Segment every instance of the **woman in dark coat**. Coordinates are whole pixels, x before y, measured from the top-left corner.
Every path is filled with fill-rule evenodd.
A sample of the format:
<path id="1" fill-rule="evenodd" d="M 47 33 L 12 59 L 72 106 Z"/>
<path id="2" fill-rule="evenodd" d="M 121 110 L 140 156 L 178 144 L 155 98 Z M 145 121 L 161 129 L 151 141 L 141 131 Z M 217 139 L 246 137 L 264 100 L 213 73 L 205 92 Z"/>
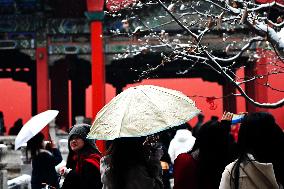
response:
<path id="1" fill-rule="evenodd" d="M 101 189 L 102 185 L 100 175 L 100 160 L 101 156 L 95 145 L 94 141 L 86 138 L 90 130 L 90 125 L 84 124 L 79 124 L 73 126 L 70 131 L 68 141 L 69 151 L 66 168 L 61 169 L 61 171 L 66 177 L 63 184 L 62 189 L 86 189 L 90 188 L 95 189 Z"/>
<path id="2" fill-rule="evenodd" d="M 174 189 L 214 189 L 218 188 L 223 170 L 227 163 L 233 160 L 230 148 L 234 145 L 230 142 L 227 128 L 231 125 L 230 121 L 222 120 L 222 122 L 214 121 L 210 121 L 204 124 L 200 129 L 200 131 L 193 148 L 190 152 L 181 154 L 175 159 L 174 166 Z"/>
<path id="3" fill-rule="evenodd" d="M 162 149 L 151 148 L 151 152 L 148 145 L 143 144 L 145 138 L 142 137 L 138 138 L 119 138 L 114 140 L 110 148 L 109 155 L 103 157 L 101 161 L 101 172 L 103 185 L 103 189 L 163 189 L 162 174 L 160 159 L 163 154 Z"/>
<path id="4" fill-rule="evenodd" d="M 59 175 L 56 173 L 55 166 L 61 162 L 62 160 L 61 154 L 57 148 L 52 148 L 49 152 L 49 150 L 44 149 L 44 135 L 41 133 L 39 133 L 36 135 L 31 139 L 27 142 L 27 150 L 29 150 L 31 154 L 32 162 L 32 170 L 31 183 L 32 189 L 39 189 L 43 188 L 46 184 L 53 188 L 59 188 Z"/>

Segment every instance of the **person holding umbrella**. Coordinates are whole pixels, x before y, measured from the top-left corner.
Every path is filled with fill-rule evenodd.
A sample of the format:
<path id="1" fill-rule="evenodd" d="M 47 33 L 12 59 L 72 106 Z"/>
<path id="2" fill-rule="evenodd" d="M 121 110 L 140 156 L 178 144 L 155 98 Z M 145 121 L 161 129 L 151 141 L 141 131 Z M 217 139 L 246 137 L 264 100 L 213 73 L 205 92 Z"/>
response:
<path id="1" fill-rule="evenodd" d="M 179 91 L 174 90 L 152 85 L 141 85 L 134 87 L 128 88 L 114 98 L 98 112 L 92 126 L 91 130 L 88 135 L 89 138 L 112 141 L 108 155 L 102 158 L 101 163 L 101 176 L 104 189 L 158 189 L 163 188 L 160 159 L 163 154 L 161 149 L 157 142 L 151 142 L 149 136 L 177 126 L 186 122 L 200 113 L 200 110 L 195 106 L 195 102 Z"/>
<path id="2" fill-rule="evenodd" d="M 32 189 L 40 189 L 47 185 L 51 188 L 59 188 L 59 176 L 56 172 L 55 167 L 58 164 L 62 161 L 62 158 L 60 153 L 58 149 L 53 145 L 51 151 L 45 149 L 44 142 L 44 135 L 40 132 L 39 132 L 27 142 L 27 150 L 30 152 L 31 156 L 32 164 L 32 168 L 31 185 Z"/>
<path id="3" fill-rule="evenodd" d="M 15 150 L 16 150 L 23 146 L 27 143 L 27 152 L 30 152 L 32 164 L 32 170 L 31 183 L 32 189 L 40 189 L 45 186 L 49 186 L 49 188 L 59 188 L 59 178 L 57 172 L 56 174 L 55 166 L 61 162 L 62 158 L 59 150 L 55 147 L 53 143 L 48 143 L 48 145 L 45 145 L 44 140 L 44 136 L 41 132 L 44 127 L 48 124 L 58 115 L 59 111 L 55 110 L 47 110 L 36 115 L 26 122 L 17 135 L 15 139 Z"/>
<path id="4" fill-rule="evenodd" d="M 160 162 L 160 158 L 162 157 L 163 153 L 162 149 L 157 148 L 153 146 L 148 142 L 144 142 L 145 137 L 135 137 L 131 138 L 118 138 L 113 141 L 110 148 L 108 155 L 102 158 L 101 163 L 101 176 L 103 185 L 103 189 L 158 189 L 163 189 L 162 174 L 162 170 Z"/>
<path id="5" fill-rule="evenodd" d="M 98 150 L 95 145 L 94 140 L 88 139 L 86 137 L 90 130 L 90 125 L 86 124 L 77 124 L 72 127 L 69 133 L 68 140 L 69 153 L 68 155 L 66 167 L 62 167 L 59 172 L 66 177 L 63 184 L 62 189 L 86 189 L 90 188 L 97 189 L 101 189 L 102 187 L 101 179 L 100 174 L 100 160 L 101 156 Z"/>

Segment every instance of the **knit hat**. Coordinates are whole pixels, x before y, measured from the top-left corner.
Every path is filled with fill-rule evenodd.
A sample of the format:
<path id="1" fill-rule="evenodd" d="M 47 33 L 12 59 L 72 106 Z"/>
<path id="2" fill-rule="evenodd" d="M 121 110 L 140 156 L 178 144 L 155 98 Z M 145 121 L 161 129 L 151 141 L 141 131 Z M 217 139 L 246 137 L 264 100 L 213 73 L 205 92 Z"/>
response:
<path id="1" fill-rule="evenodd" d="M 69 142 L 70 140 L 70 139 L 73 135 L 77 135 L 85 141 L 86 141 L 87 136 L 90 130 L 90 128 L 91 126 L 87 124 L 77 124 L 75 125 L 71 128 L 71 129 L 69 133 L 68 140 Z"/>
<path id="2" fill-rule="evenodd" d="M 78 136 L 85 141 L 87 145 L 98 151 L 98 149 L 95 143 L 95 140 L 91 139 L 88 139 L 87 136 L 90 131 L 91 126 L 88 124 L 82 123 L 84 124 L 77 124 L 72 127 L 69 133 L 68 140 L 68 147 L 70 151 L 70 140 L 72 136 L 76 135 Z M 83 148 L 88 148 L 85 144 L 85 147 Z"/>

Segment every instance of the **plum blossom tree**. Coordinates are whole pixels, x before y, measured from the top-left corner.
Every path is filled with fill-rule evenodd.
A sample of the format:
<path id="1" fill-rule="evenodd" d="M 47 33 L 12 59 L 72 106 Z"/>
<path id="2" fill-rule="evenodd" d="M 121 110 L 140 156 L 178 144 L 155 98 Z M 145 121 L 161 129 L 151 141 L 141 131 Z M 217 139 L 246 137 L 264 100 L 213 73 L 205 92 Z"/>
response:
<path id="1" fill-rule="evenodd" d="M 126 57 L 132 54 L 143 53 L 151 51 L 157 51 L 161 52 L 162 60 L 160 65 L 147 69 L 144 73 L 150 73 L 156 69 L 166 64 L 175 60 L 185 60 L 191 63 L 184 72 L 187 72 L 195 66 L 200 64 L 205 65 L 212 69 L 218 74 L 223 76 L 237 89 L 238 93 L 231 95 L 242 96 L 253 105 L 264 108 L 277 108 L 284 105 L 283 89 L 276 88 L 269 83 L 269 77 L 277 77 L 284 81 L 283 75 L 284 71 L 284 0 L 190 0 L 170 0 L 172 1 L 158 0 L 154 1 L 148 0 L 122 0 L 118 0 L 108 6 L 108 14 L 121 19 L 123 31 L 112 31 L 112 35 L 118 35 L 124 32 L 125 33 L 136 40 L 136 44 L 132 46 L 132 49 L 120 55 L 120 57 Z M 277 91 L 282 98 L 275 102 L 259 102 L 248 95 L 244 88 L 244 84 L 259 81 L 260 85 L 267 87 L 271 90 Z M 239 77 L 235 71 L 254 63 L 254 65 L 261 58 L 266 58 L 265 67 L 265 73 L 257 73 L 249 76 Z M 237 61 L 242 57 L 247 57 L 248 61 L 244 64 L 240 65 Z M 148 16 L 145 16 L 145 11 L 148 11 Z"/>

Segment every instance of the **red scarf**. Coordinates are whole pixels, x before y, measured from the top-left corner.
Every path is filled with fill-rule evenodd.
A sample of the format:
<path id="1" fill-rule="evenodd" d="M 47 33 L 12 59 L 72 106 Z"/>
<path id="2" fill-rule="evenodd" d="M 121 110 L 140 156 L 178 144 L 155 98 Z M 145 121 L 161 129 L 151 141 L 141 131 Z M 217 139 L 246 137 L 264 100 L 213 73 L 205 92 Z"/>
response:
<path id="1" fill-rule="evenodd" d="M 79 158 L 76 160 L 78 160 L 76 166 L 76 171 L 77 173 L 81 173 L 82 169 L 83 166 L 88 163 L 94 165 L 99 171 L 100 169 L 100 160 L 101 156 L 98 154 L 92 154 L 88 155 L 79 155 Z"/>

